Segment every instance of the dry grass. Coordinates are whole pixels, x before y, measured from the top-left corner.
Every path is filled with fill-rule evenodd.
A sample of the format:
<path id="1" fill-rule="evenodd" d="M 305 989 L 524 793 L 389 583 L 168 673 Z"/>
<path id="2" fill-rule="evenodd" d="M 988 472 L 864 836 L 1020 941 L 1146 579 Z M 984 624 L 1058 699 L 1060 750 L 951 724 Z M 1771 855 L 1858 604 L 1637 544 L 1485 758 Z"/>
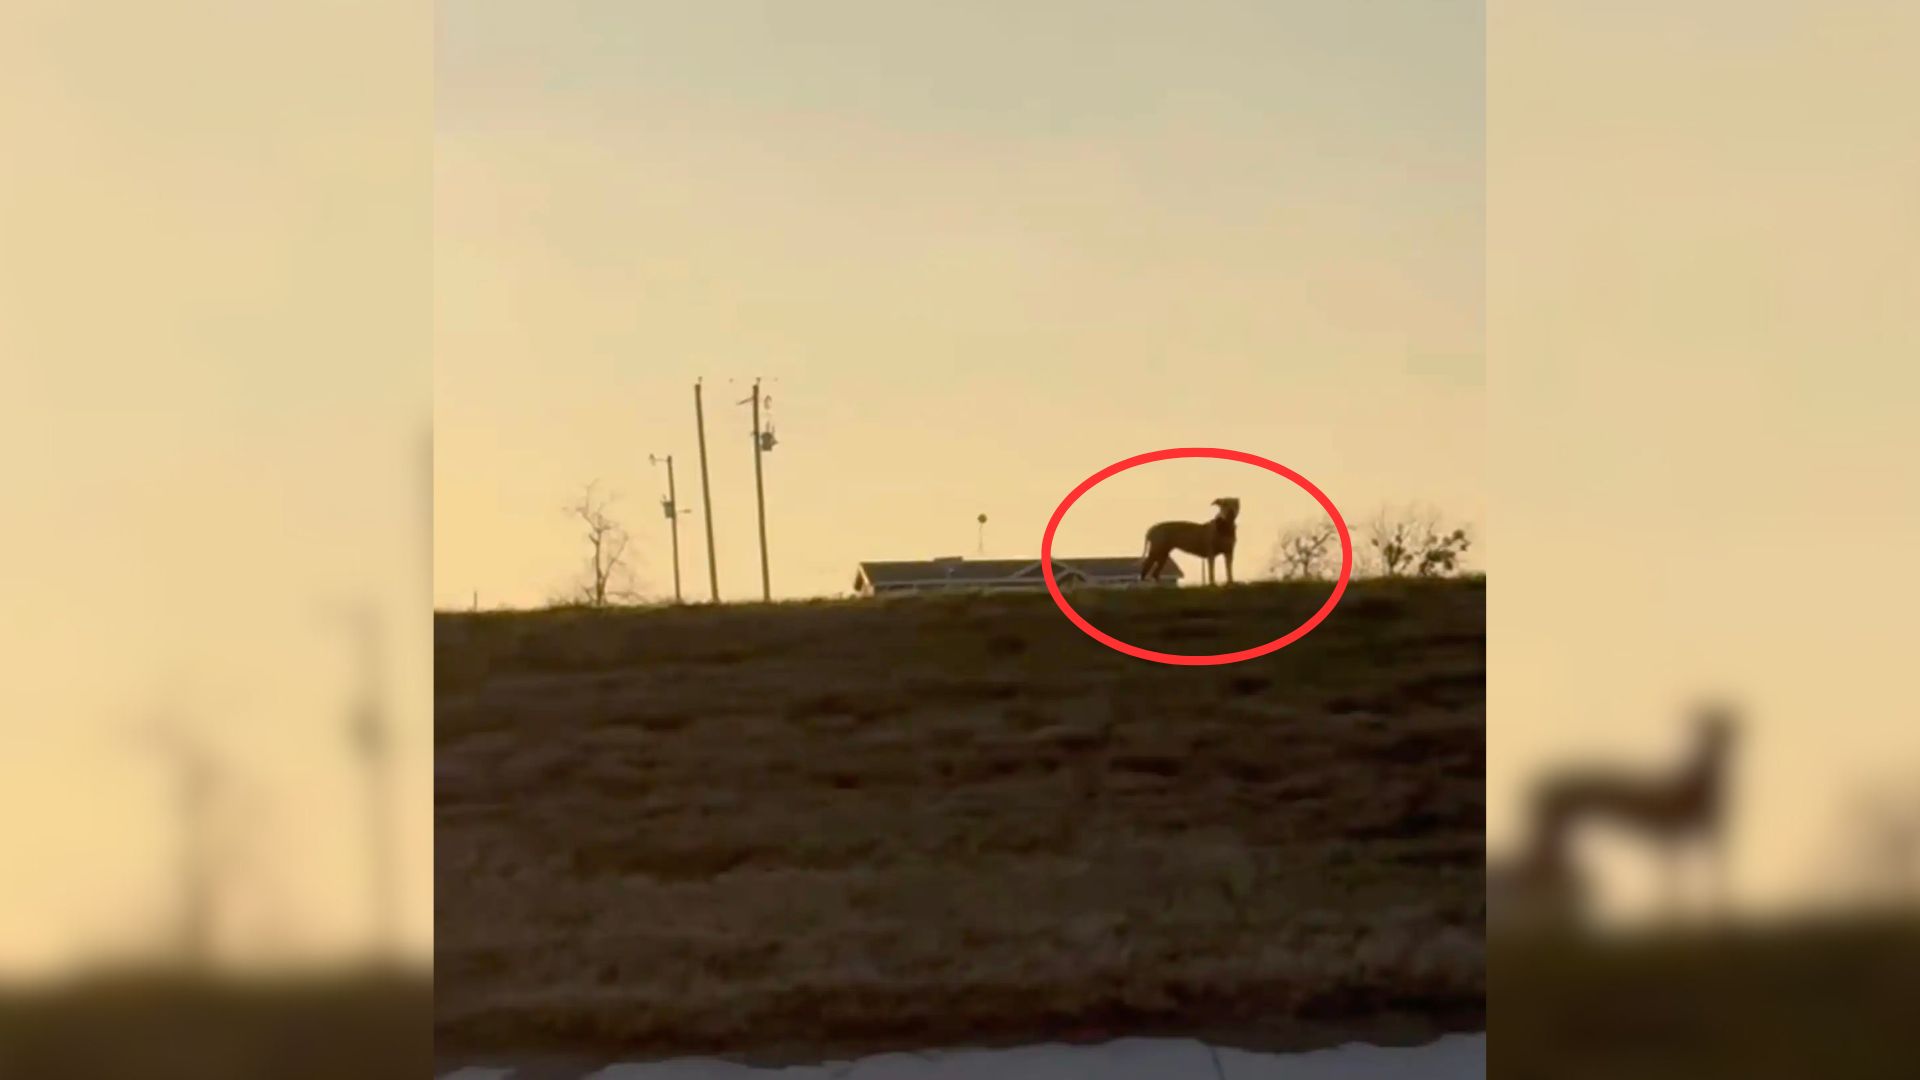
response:
<path id="1" fill-rule="evenodd" d="M 437 1013 L 443 1053 L 563 1050 L 797 1058 L 892 1047 L 1052 1038 L 1090 1030 L 1201 1034 L 1249 1046 L 1478 1028 L 1482 1018 L 1484 584 L 1462 581 L 1357 585 L 1334 616 L 1299 644 L 1262 660 L 1218 668 L 1175 668 L 1127 659 L 1077 633 L 1042 594 L 638 611 L 437 616 Z M 1257 585 L 1225 590 L 1081 593 L 1080 610 L 1110 633 L 1172 652 L 1216 652 L 1259 643 L 1297 624 L 1324 599 L 1325 586 Z"/>

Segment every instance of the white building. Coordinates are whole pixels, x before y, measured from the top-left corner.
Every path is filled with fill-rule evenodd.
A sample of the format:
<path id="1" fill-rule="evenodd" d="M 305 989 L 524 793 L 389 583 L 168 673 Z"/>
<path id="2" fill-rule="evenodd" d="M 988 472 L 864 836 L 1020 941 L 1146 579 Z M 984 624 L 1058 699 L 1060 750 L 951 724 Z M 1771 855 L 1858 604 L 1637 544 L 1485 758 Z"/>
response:
<path id="1" fill-rule="evenodd" d="M 853 589 L 860 596 L 936 591 L 970 590 L 989 591 L 1045 591 L 1045 580 L 1039 559 L 966 559 L 958 556 L 915 561 L 868 561 L 859 563 Z M 1139 581 L 1141 559 L 1137 556 L 1053 559 L 1054 577 L 1062 588 L 1077 586 L 1116 587 L 1173 587 L 1183 577 L 1177 565 L 1169 563 L 1156 583 Z"/>

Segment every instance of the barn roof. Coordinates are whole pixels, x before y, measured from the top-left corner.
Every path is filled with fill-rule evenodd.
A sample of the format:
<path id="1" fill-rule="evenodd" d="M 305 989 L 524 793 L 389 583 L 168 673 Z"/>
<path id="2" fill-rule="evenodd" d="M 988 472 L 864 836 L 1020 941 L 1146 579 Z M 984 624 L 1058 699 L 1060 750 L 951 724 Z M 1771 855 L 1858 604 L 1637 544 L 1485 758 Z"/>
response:
<path id="1" fill-rule="evenodd" d="M 988 583 L 1030 578 L 1036 581 L 1044 581 L 1039 559 L 967 559 L 955 557 L 928 560 L 864 561 L 858 565 L 868 581 L 876 586 L 931 582 Z M 1053 560 L 1056 579 L 1075 572 L 1084 577 L 1096 579 L 1136 578 L 1141 564 L 1138 557 L 1111 557 L 1057 558 Z M 1163 574 L 1176 580 L 1181 576 L 1177 566 L 1169 564 Z"/>

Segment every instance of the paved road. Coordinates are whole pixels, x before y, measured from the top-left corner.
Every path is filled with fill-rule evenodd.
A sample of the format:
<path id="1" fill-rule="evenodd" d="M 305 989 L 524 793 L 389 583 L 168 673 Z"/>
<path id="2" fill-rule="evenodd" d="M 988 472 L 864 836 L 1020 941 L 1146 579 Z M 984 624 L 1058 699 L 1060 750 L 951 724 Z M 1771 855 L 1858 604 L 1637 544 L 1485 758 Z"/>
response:
<path id="1" fill-rule="evenodd" d="M 1386 1048 L 1357 1044 L 1307 1053 L 1261 1054 L 1214 1048 L 1192 1040 L 1128 1039 L 1097 1046 L 1037 1046 L 1003 1050 L 889 1054 L 825 1065 L 764 1069 L 699 1059 L 609 1065 L 584 1071 L 540 1066 L 471 1065 L 441 1073 L 438 1080 L 1485 1080 L 1485 1037 L 1479 1034 L 1448 1036 L 1420 1047 Z"/>

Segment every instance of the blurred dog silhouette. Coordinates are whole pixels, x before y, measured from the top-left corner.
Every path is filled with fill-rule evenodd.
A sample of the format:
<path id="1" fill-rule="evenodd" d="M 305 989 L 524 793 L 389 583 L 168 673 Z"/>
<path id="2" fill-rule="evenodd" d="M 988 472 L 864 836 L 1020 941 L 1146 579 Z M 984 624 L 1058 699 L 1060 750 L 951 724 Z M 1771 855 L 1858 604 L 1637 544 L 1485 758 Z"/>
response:
<path id="1" fill-rule="evenodd" d="M 1717 704 L 1700 707 L 1696 713 L 1693 751 L 1671 772 L 1653 773 L 1616 767 L 1580 767 L 1548 775 L 1535 789 L 1533 805 L 1534 859 L 1549 865 L 1565 865 L 1573 830 L 1588 822 L 1605 823 L 1656 846 L 1664 864 L 1666 906 L 1670 914 L 1678 908 L 1680 857 L 1688 848 L 1703 852 L 1711 862 L 1715 907 L 1724 912 L 1728 897 L 1727 846 L 1725 812 L 1728 765 L 1738 724 L 1731 709 Z"/>

